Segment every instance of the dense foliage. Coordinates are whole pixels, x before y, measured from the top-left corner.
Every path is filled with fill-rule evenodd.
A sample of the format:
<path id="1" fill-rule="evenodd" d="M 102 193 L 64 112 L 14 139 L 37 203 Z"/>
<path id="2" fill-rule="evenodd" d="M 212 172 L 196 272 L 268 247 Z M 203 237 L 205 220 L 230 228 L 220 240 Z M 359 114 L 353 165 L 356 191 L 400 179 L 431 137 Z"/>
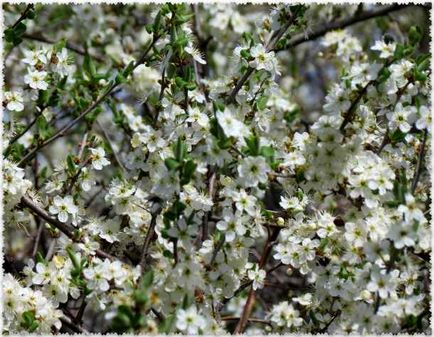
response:
<path id="1" fill-rule="evenodd" d="M 85 332 L 215 334 L 238 333 L 429 333 L 431 232 L 429 159 L 431 136 L 431 102 L 428 5 L 252 5 L 176 4 L 80 5 L 4 4 L 3 185 L 4 260 L 2 285 L 4 334 Z"/>

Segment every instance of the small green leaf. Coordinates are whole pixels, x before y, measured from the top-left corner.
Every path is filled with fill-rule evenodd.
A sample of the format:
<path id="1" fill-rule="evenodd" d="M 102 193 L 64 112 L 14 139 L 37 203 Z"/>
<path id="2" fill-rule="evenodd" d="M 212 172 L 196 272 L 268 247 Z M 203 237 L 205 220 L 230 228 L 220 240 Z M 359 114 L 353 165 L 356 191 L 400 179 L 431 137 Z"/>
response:
<path id="1" fill-rule="evenodd" d="M 32 10 L 30 9 L 27 13 L 26 17 L 29 19 L 33 19 L 35 18 L 35 14 L 34 10 Z"/>
<path id="2" fill-rule="evenodd" d="M 159 332 L 162 334 L 169 334 L 171 331 L 174 324 L 176 320 L 176 316 L 173 314 L 171 314 L 167 316 L 161 324 L 159 328 Z"/>
<path id="3" fill-rule="evenodd" d="M 253 135 L 249 137 L 244 139 L 247 145 L 247 149 L 246 154 L 248 154 L 252 156 L 256 156 L 259 155 L 259 138 L 255 135 Z"/>
<path id="4" fill-rule="evenodd" d="M 412 26 L 409 31 L 408 38 L 409 36 L 409 42 L 413 45 L 417 45 L 420 41 L 422 37 L 422 34 L 421 29 L 417 26 Z"/>
<path id="5" fill-rule="evenodd" d="M 25 32 L 27 27 L 26 26 L 23 22 L 20 22 L 14 29 L 16 36 L 17 36 L 21 37 Z"/>
<path id="6" fill-rule="evenodd" d="M 67 253 L 70 258 L 73 265 L 75 269 L 80 270 L 81 267 L 79 262 L 74 252 L 71 247 L 67 247 L 66 250 Z"/>
<path id="7" fill-rule="evenodd" d="M 67 168 L 69 173 L 72 174 L 75 172 L 76 168 L 76 166 L 73 159 L 72 155 L 68 155 L 67 158 Z"/>
<path id="8" fill-rule="evenodd" d="M 175 146 L 174 152 L 176 160 L 179 162 L 181 162 L 184 160 L 185 156 L 187 153 L 187 149 L 186 144 L 182 141 L 183 140 L 179 137 Z"/>
<path id="9" fill-rule="evenodd" d="M 150 270 L 143 276 L 141 280 L 140 287 L 143 289 L 147 289 L 152 285 L 154 277 L 153 271 L 151 270 Z"/>
<path id="10" fill-rule="evenodd" d="M 394 57 L 396 59 L 401 59 L 404 55 L 405 46 L 402 44 L 398 43 L 395 48 Z"/>
<path id="11" fill-rule="evenodd" d="M 259 109 L 260 111 L 265 109 L 267 105 L 268 100 L 268 96 L 262 96 L 258 99 L 257 104 L 258 111 Z"/>
<path id="12" fill-rule="evenodd" d="M 188 160 L 185 164 L 183 168 L 183 173 L 180 183 L 181 181 L 181 185 L 184 185 L 189 183 L 192 177 L 197 166 L 193 161 L 194 160 Z"/>
<path id="13" fill-rule="evenodd" d="M 13 29 L 11 28 L 9 28 L 4 31 L 5 39 L 7 42 L 11 42 L 12 43 L 14 41 L 15 37 L 15 33 Z"/>
<path id="14" fill-rule="evenodd" d="M 35 318 L 35 314 L 34 312 L 29 310 L 30 311 L 23 312 L 22 317 L 22 321 L 21 323 L 22 327 L 23 327 L 30 332 L 34 332 L 38 327 L 39 326 Z"/>
<path id="15" fill-rule="evenodd" d="M 133 71 L 135 62 L 133 61 L 131 61 L 128 65 L 123 72 L 123 75 L 126 79 Z"/>
<path id="16" fill-rule="evenodd" d="M 83 69 L 86 73 L 89 78 L 92 79 L 95 77 L 96 73 L 96 68 L 89 54 L 86 54 L 84 58 L 83 65 Z"/>
<path id="17" fill-rule="evenodd" d="M 143 306 L 147 303 L 148 303 L 149 299 L 148 295 L 142 290 L 136 290 L 134 293 L 134 300 L 138 305 Z"/>
<path id="18" fill-rule="evenodd" d="M 176 159 L 172 158 L 166 158 L 164 162 L 166 166 L 170 171 L 178 169 L 181 165 Z"/>

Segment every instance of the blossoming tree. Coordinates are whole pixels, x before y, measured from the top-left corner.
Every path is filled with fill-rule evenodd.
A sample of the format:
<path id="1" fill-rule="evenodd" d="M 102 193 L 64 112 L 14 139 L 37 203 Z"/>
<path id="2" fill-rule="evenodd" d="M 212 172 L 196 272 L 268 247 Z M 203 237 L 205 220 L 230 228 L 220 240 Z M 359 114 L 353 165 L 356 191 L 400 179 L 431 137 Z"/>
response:
<path id="1" fill-rule="evenodd" d="M 430 204 L 429 147 L 431 137 L 430 64 L 428 22 L 429 5 L 302 5 L 170 4 L 80 5 L 4 4 L 3 174 L 4 271 L 2 276 L 3 332 L 12 334 L 33 333 L 181 333 L 185 334 L 268 333 L 429 333 Z"/>

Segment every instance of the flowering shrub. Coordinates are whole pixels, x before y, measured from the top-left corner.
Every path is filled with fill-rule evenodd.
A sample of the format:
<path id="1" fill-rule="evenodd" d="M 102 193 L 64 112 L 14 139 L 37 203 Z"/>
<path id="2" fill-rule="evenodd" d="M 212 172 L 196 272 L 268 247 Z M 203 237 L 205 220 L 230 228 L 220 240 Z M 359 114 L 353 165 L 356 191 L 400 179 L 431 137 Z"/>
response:
<path id="1" fill-rule="evenodd" d="M 427 5 L 235 5 L 231 4 L 25 5 L 4 4 L 5 85 L 3 99 L 3 209 L 4 215 L 3 332 L 13 334 L 79 332 L 148 334 L 305 333 L 429 333 L 430 211 L 429 147 L 431 135 L 430 64 Z"/>

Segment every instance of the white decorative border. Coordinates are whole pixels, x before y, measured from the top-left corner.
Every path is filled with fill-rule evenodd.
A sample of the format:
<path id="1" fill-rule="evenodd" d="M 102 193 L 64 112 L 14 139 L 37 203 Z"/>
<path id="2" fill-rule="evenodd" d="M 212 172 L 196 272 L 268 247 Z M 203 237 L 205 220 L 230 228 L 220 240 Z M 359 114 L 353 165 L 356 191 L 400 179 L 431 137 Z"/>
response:
<path id="1" fill-rule="evenodd" d="M 0 46 L 0 68 L 1 78 L 0 99 L 3 103 L 3 65 L 3 37 L 4 27 L 3 4 L 6 3 L 17 4 L 32 3 L 55 4 L 68 4 L 75 5 L 92 4 L 96 5 L 103 4 L 135 4 L 139 3 L 150 4 L 179 3 L 200 4 L 200 3 L 223 4 L 268 4 L 289 3 L 294 4 L 299 3 L 314 4 L 312 5 L 324 4 L 347 5 L 363 3 L 384 5 L 396 3 L 401 4 L 431 4 L 433 7 L 433 0 L 425 1 L 402 1 L 384 0 L 380 1 L 370 0 L 351 0 L 341 1 L 337 0 L 319 1 L 310 0 L 298 1 L 272 1 L 252 0 L 248 1 L 228 0 L 180 0 L 162 1 L 132 0 L 115 1 L 113 0 L 93 0 L 81 1 L 49 0 L 30 1 L 8 0 L 9 1 L 0 0 L 0 29 L 1 33 Z M 0 226 L 1 230 L 0 241 L 0 262 L 3 267 L 3 175 L 0 175 Z M 432 14 L 433 8 L 429 9 L 430 31 L 430 35 L 431 71 L 433 68 L 433 61 L 434 49 L 432 39 L 434 30 Z M 3 328 L 3 308 L 2 291 L 0 291 L 0 334 L 2 334 Z M 431 330 L 433 330 L 433 319 L 434 305 L 433 301 L 434 293 L 434 287 L 431 287 L 431 313 L 430 320 Z M 94 333 L 86 334 L 65 334 L 58 335 L 93 336 L 120 336 L 117 334 L 98 334 Z M 265 336 L 303 336 L 330 335 L 325 333 L 323 334 L 290 334 L 284 335 L 268 334 Z M 434 185 L 431 175 L 431 217 L 434 204 Z M 431 76 L 431 109 L 432 115 L 434 115 L 433 106 L 434 98 L 433 81 Z M 427 336 L 422 334 L 382 334 L 382 336 Z M 429 153 L 431 161 L 431 168 L 434 169 L 434 160 L 432 143 Z M 430 279 L 432 284 L 433 278 L 433 257 L 431 252 L 431 262 Z M 434 247 L 434 233 L 432 223 L 431 224 L 431 247 Z M 3 268 L 1 268 L 0 277 L 0 285 L 3 285 Z M 3 106 L 0 104 L 0 116 L 3 122 Z M 0 137 L 0 149 L 3 153 L 3 137 Z M 0 159 L 0 171 L 3 167 L 3 157 L 1 154 Z M 3 135 L 3 123 L 0 123 L 0 135 Z M 182 334 L 173 334 L 161 336 L 179 336 Z M 136 336 L 138 335 L 124 334 L 122 336 Z M 434 121 L 432 121 L 432 126 L 431 130 L 434 130 Z M 36 336 L 54 336 L 52 335 L 38 335 Z M 7 335 L 12 336 L 21 337 L 21 335 Z M 377 336 L 375 335 L 362 335 L 365 336 Z M 344 335 L 332 335 L 335 336 L 346 336 Z"/>

